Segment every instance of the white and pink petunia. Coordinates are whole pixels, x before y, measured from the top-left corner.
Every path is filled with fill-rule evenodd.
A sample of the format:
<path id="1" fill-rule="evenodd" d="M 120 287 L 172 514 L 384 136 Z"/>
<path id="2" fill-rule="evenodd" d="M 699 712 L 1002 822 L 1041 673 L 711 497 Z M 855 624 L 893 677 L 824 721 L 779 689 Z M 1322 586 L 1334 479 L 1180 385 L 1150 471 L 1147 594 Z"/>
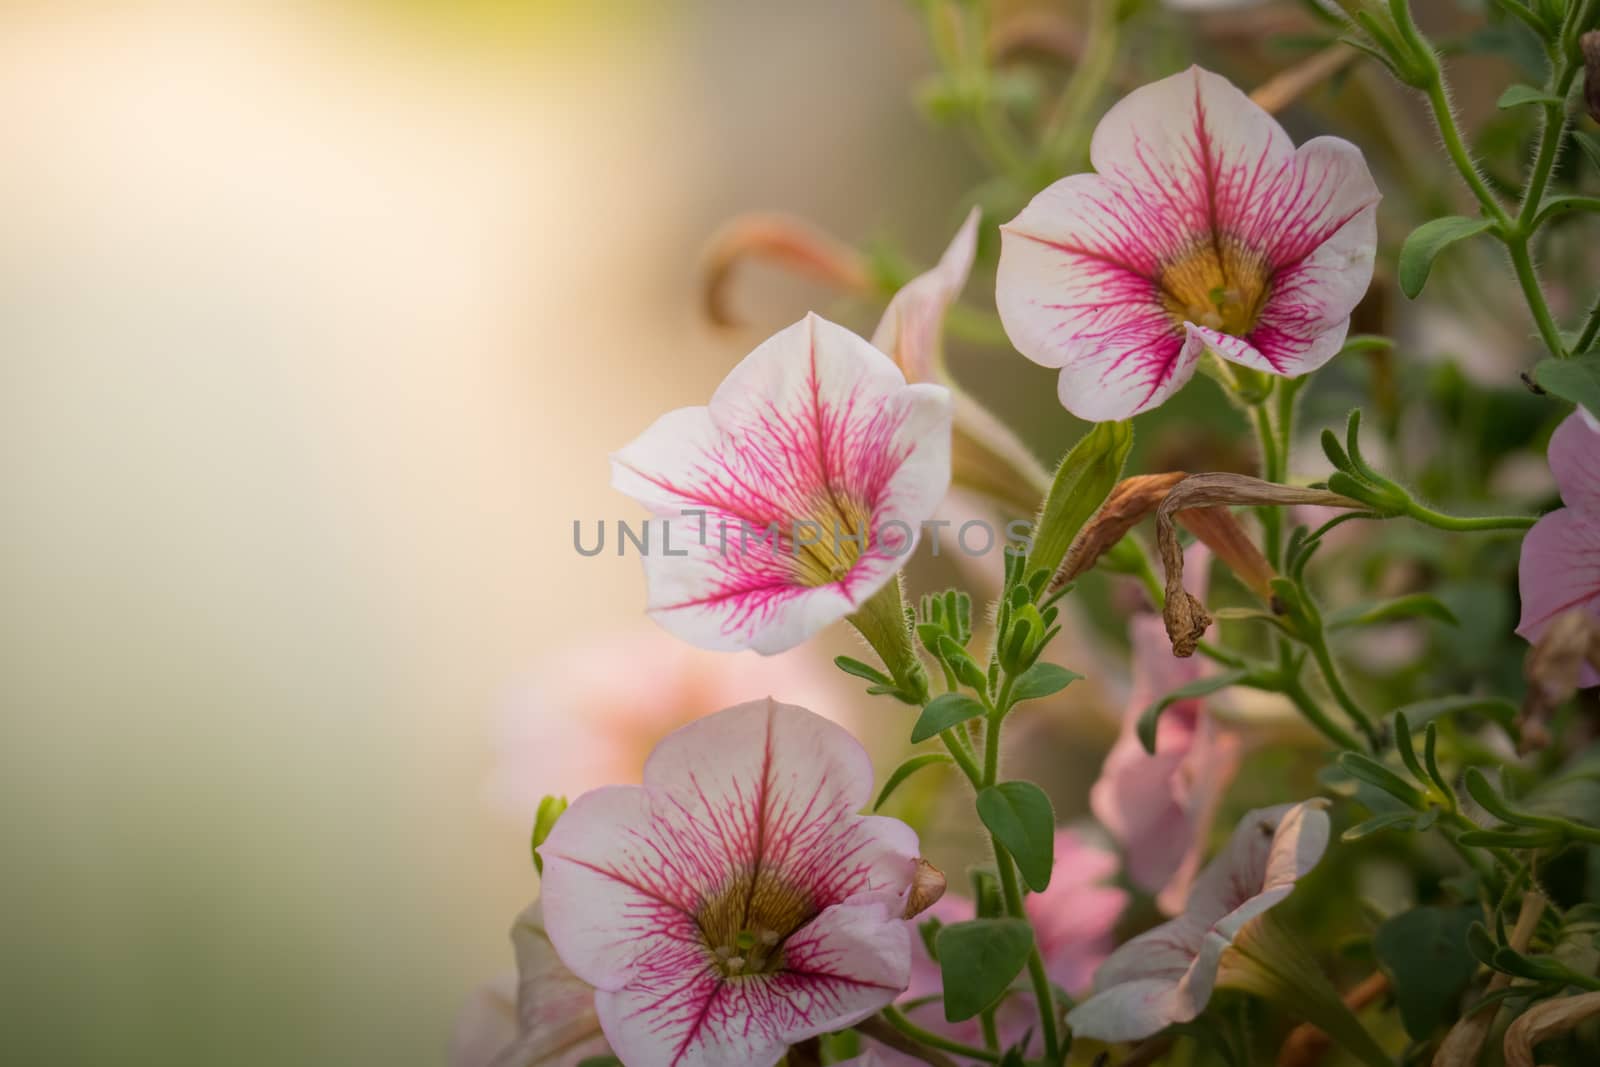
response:
<path id="1" fill-rule="evenodd" d="M 1377 189 L 1359 149 L 1342 139 L 1320 136 L 1296 148 L 1279 123 L 1224 78 L 1196 67 L 1134 91 L 1109 111 L 1093 133 L 1090 156 L 1096 173 L 1071 175 L 1043 190 L 1003 231 L 996 306 L 1017 350 L 1039 364 L 1060 369 L 1059 396 L 1070 412 L 1088 420 L 1122 419 L 1157 406 L 1189 380 L 1206 351 L 1248 368 L 1293 377 L 1319 368 L 1342 347 L 1352 311 L 1370 284 L 1375 257 Z"/>
<path id="2" fill-rule="evenodd" d="M 510 933 L 518 964 L 518 976 L 486 985 L 475 994 L 463 1011 L 452 1044 L 451 1067 L 577 1067 L 585 1060 L 609 1053 L 594 1008 L 594 991 L 561 963 L 545 930 L 541 905 L 536 901 L 519 915 Z"/>
<path id="3" fill-rule="evenodd" d="M 679 409 L 664 416 L 613 457 L 613 485 L 659 516 L 645 560 L 650 614 L 673 634 L 705 648 L 775 653 L 799 644 L 824 627 L 853 613 L 896 576 L 949 487 L 952 404 L 947 389 L 931 383 L 910 383 L 889 357 L 843 327 L 810 315 L 761 344 L 727 376 L 706 407 Z"/>
<path id="4" fill-rule="evenodd" d="M 1223 852 L 1198 877 L 1183 914 L 1127 942 L 1108 958 L 1095 977 L 1095 994 L 1071 1010 L 1067 1019 L 1075 1035 L 1111 1042 L 1141 1040 L 1173 1024 L 1194 1020 L 1210 1000 L 1222 957 L 1243 927 L 1285 899 L 1298 881 L 1318 863 L 1329 841 L 1329 821 L 1322 800 L 1255 810 L 1244 816 Z"/>
<path id="5" fill-rule="evenodd" d="M 1166 708 L 1158 724 L 1154 755 L 1146 751 L 1136 732 L 1141 714 L 1155 700 L 1210 673 L 1213 668 L 1202 657 L 1176 658 L 1161 617 L 1147 614 L 1136 617 L 1131 626 L 1134 683 L 1119 735 L 1089 793 L 1092 812 L 1124 850 L 1129 879 L 1140 889 L 1157 895 L 1158 906 L 1168 915 L 1181 911 L 1194 879 L 1222 798 L 1239 768 L 1243 745 L 1238 736 L 1221 728 L 1200 698 L 1181 700 Z"/>
<path id="6" fill-rule="evenodd" d="M 1567 417 L 1552 436 L 1547 457 L 1565 506 L 1544 516 L 1526 533 L 1521 550 L 1518 579 L 1523 612 L 1516 632 L 1531 642 L 1537 640 L 1557 617 L 1581 609 L 1600 621 L 1600 428 L 1596 428 L 1581 410 Z M 1579 687 L 1600 685 L 1600 675 L 1587 663 L 1580 668 Z"/>
<path id="7" fill-rule="evenodd" d="M 853 1025 L 895 1000 L 909 981 L 914 932 L 903 914 L 917 871 L 918 837 L 904 822 L 856 814 L 869 798 L 873 772 L 866 752 L 846 731 L 804 709 L 767 700 L 737 706 L 696 721 L 661 742 L 646 765 L 643 786 L 606 787 L 583 795 L 567 810 L 542 848 L 546 926 L 563 963 L 597 989 L 595 1007 L 611 1048 L 630 1067 L 772 1067 L 792 1043 Z"/>

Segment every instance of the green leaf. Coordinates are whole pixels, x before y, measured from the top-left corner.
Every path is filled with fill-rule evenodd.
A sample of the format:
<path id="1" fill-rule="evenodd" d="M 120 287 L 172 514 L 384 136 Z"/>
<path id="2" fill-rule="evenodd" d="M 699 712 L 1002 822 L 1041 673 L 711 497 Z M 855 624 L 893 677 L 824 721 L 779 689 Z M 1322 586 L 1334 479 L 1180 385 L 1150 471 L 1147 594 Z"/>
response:
<path id="1" fill-rule="evenodd" d="M 890 677 L 879 670 L 859 660 L 842 655 L 835 658 L 834 663 L 838 668 L 846 673 L 873 683 L 877 685 L 893 687 L 895 683 Z"/>
<path id="2" fill-rule="evenodd" d="M 977 699 L 962 693 L 946 693 L 934 698 L 925 708 L 913 728 L 910 741 L 917 743 L 930 739 L 958 724 L 986 714 L 984 706 Z"/>
<path id="3" fill-rule="evenodd" d="M 1404 1027 L 1414 1041 L 1424 1041 L 1456 1013 L 1457 1003 L 1478 965 L 1468 943 L 1468 934 L 1478 918 L 1478 909 L 1421 907 L 1386 920 L 1376 931 L 1372 947 L 1379 963 L 1390 976 Z"/>
<path id="4" fill-rule="evenodd" d="M 1020 675 L 1013 684 L 1011 696 L 1013 703 L 1046 697 L 1062 690 L 1074 681 L 1083 678 L 1081 674 L 1051 663 L 1040 662 L 1035 664 Z"/>
<path id="5" fill-rule="evenodd" d="M 1399 273 L 1402 290 L 1409 298 L 1415 298 L 1423 289 L 1435 258 L 1448 245 L 1483 232 L 1491 227 L 1491 221 L 1458 216 L 1450 216 L 1430 221 L 1420 226 L 1407 237 L 1401 249 L 1399 260 Z"/>
<path id="6" fill-rule="evenodd" d="M 1377 815 L 1345 830 L 1341 835 L 1341 840 L 1345 842 L 1357 841 L 1372 834 L 1392 829 L 1403 830 L 1416 830 L 1416 815 L 1409 811 L 1393 811 Z"/>
<path id="7" fill-rule="evenodd" d="M 1347 751 L 1340 754 L 1337 761 L 1339 767 L 1353 777 L 1376 787 L 1419 811 L 1425 807 L 1424 797 L 1419 789 L 1407 782 L 1381 763 L 1361 753 Z"/>
<path id="8" fill-rule="evenodd" d="M 1551 95 L 1531 86 L 1520 84 L 1514 84 L 1505 90 L 1497 102 L 1497 107 L 1503 110 L 1520 106 L 1554 104 L 1564 106 L 1565 102 L 1562 98 Z"/>
<path id="9" fill-rule="evenodd" d="M 1357 604 L 1329 614 L 1327 622 L 1328 629 L 1343 629 L 1417 618 L 1431 618 L 1453 626 L 1459 625 L 1459 620 L 1443 602 L 1430 594 L 1416 593 L 1375 604 Z"/>
<path id="10" fill-rule="evenodd" d="M 1131 422 L 1109 421 L 1096 424 L 1076 443 L 1063 459 L 1054 476 L 1036 525 L 1033 545 L 1027 560 L 1028 571 L 1042 569 L 1053 574 L 1059 567 L 1077 533 L 1099 508 L 1116 484 L 1132 445 L 1133 433 Z"/>
<path id="11" fill-rule="evenodd" d="M 1012 781 L 983 789 L 977 794 L 976 805 L 980 818 L 996 839 L 1015 860 L 1025 882 L 1034 892 L 1042 892 L 1049 886 L 1054 860 L 1054 814 L 1049 799 L 1040 788 L 1030 782 Z"/>
<path id="12" fill-rule="evenodd" d="M 942 752 L 932 752 L 914 756 L 904 761 L 891 773 L 873 805 L 874 812 L 880 809 L 896 789 L 913 774 L 924 767 L 939 764 L 953 764 L 954 760 L 949 754 Z"/>
<path id="13" fill-rule="evenodd" d="M 1147 752 L 1154 754 L 1159 717 L 1168 708 L 1177 703 L 1206 696 L 1243 681 L 1251 675 L 1247 669 L 1232 669 L 1202 678 L 1169 692 L 1142 712 L 1137 728 L 1139 737 Z"/>
<path id="14" fill-rule="evenodd" d="M 1034 944 L 1032 929 L 1026 920 L 1008 918 L 975 920 L 946 926 L 938 932 L 936 943 L 943 982 L 945 1017 L 948 1022 L 961 1022 L 975 1017 L 998 1002 L 1025 965 Z"/>
<path id="15" fill-rule="evenodd" d="M 1600 350 L 1566 359 L 1548 359 L 1540 361 L 1533 369 L 1534 380 L 1546 392 L 1585 408 L 1596 417 L 1600 417 Z"/>
<path id="16" fill-rule="evenodd" d="M 538 851 L 548 838 L 560 817 L 568 807 L 568 800 L 563 796 L 545 796 L 539 804 L 531 837 L 532 856 L 537 871 L 542 875 L 542 860 Z"/>

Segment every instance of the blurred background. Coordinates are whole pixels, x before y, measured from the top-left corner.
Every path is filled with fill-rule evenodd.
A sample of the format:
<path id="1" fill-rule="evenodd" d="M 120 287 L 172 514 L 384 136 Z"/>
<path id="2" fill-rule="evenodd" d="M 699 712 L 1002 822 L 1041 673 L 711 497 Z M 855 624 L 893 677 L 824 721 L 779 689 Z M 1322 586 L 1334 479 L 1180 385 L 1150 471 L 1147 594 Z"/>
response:
<path id="1" fill-rule="evenodd" d="M 710 234 L 740 210 L 781 209 L 926 266 L 949 239 L 983 173 L 972 153 L 920 115 L 911 88 L 934 69 L 920 22 L 904 0 L 710 0 L 670 3 L 262 2 L 5 5 L 0 16 L 0 559 L 0 1061 L 22 1065 L 429 1065 L 443 1062 L 456 1011 L 475 986 L 512 966 L 505 929 L 537 889 L 526 840 L 537 795 L 632 776 L 651 742 L 677 722 L 789 681 L 870 739 L 905 733 L 809 662 L 738 663 L 731 683 L 653 638 L 638 560 L 576 554 L 571 525 L 636 516 L 609 488 L 606 456 L 668 408 L 700 403 L 760 335 L 833 297 L 766 267 L 739 272 L 733 297 L 750 330 L 714 330 L 701 315 L 701 255 Z M 956 369 L 1052 460 L 1074 435 L 1046 370 L 956 351 Z M 1234 412 L 1200 379 L 1143 444 L 1146 470 L 1179 455 L 1197 469 L 1249 465 Z M 1420 355 L 1451 349 L 1504 384 L 1507 364 L 1489 334 L 1451 318 Z M 1540 419 L 1515 392 L 1499 394 L 1522 421 L 1476 399 L 1462 417 L 1511 435 L 1507 455 L 1534 440 Z M 1356 366 L 1307 403 L 1342 416 L 1356 388 L 1386 381 Z M 1223 34 L 1213 42 L 1258 79 L 1282 64 Z M 1487 583 L 1489 641 L 1510 629 L 1504 575 Z M 1103 719 L 1066 801 L 1069 816 L 1115 724 Z M 1172 23 L 1146 60 L 1154 68 L 1183 59 L 1185 24 Z M 1120 699 L 1120 666 L 1072 700 Z M 855 328 L 870 330 L 876 306 L 840 309 Z M 1405 116 L 1367 100 L 1359 115 Z M 1469 395 L 1453 370 L 1442 395 Z M 1119 641 L 1126 605 L 1104 627 Z"/>

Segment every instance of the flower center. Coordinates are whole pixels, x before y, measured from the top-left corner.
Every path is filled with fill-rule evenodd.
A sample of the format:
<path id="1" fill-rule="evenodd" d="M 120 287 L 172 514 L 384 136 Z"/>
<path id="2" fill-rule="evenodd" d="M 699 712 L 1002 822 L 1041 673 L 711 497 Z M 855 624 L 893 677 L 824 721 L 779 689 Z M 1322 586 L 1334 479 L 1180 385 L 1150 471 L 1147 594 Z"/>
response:
<path id="1" fill-rule="evenodd" d="M 695 917 L 713 964 L 726 977 L 732 978 L 773 973 L 783 966 L 783 942 L 817 913 L 807 893 L 772 871 L 763 869 L 758 872 L 740 874 L 722 889 L 709 896 Z"/>
<path id="2" fill-rule="evenodd" d="M 1195 245 L 1163 269 L 1160 278 L 1162 304 L 1177 326 L 1189 321 L 1233 336 L 1245 337 L 1254 327 L 1268 296 L 1269 278 L 1259 256 L 1232 238 L 1219 236 L 1215 241 Z"/>
<path id="3" fill-rule="evenodd" d="M 829 488 L 821 493 L 810 513 L 812 518 L 798 520 L 788 533 L 792 541 L 792 563 L 797 583 L 812 588 L 844 581 L 867 546 L 870 514 L 867 508 Z"/>

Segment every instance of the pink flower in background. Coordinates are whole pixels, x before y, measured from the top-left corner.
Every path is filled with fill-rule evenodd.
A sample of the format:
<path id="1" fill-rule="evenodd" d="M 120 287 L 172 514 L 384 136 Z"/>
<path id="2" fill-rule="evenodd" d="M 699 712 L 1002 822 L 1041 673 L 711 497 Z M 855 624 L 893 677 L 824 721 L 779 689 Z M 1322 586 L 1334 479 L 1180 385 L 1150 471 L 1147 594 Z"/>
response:
<path id="1" fill-rule="evenodd" d="M 1190 1021 L 1199 1015 L 1211 997 L 1222 955 L 1245 924 L 1288 897 L 1298 880 L 1315 866 L 1326 849 L 1330 830 L 1325 801 L 1314 800 L 1249 812 L 1241 821 L 1225 849 L 1199 876 L 1183 914 L 1133 939 L 1115 951 L 1095 975 L 1095 994 L 1075 1007 L 1067 1017 L 1075 1035 L 1111 1042 L 1141 1040 L 1174 1023 Z"/>
<path id="2" fill-rule="evenodd" d="M 1055 843 L 1056 864 L 1047 890 L 1026 896 L 1025 907 L 1051 980 L 1074 997 L 1088 989 L 1094 973 L 1115 947 L 1114 929 L 1128 901 L 1128 893 L 1109 885 L 1119 867 L 1116 854 L 1089 841 L 1076 831 L 1065 829 L 1057 832 Z M 953 1040 L 982 1045 L 981 1025 L 976 1019 L 956 1024 L 944 1021 L 941 972 L 918 938 L 911 981 L 902 1000 L 910 1017 L 920 1025 Z M 997 1023 L 1003 1046 L 1020 1042 L 1031 1029 L 1037 1038 L 1039 1019 L 1034 999 L 1027 993 L 1014 993 L 997 1010 Z M 950 925 L 975 917 L 973 902 L 948 894 L 924 915 Z M 881 1050 L 886 1067 L 914 1067 L 918 1061 L 892 1050 Z"/>
<path id="3" fill-rule="evenodd" d="M 1516 633 L 1531 642 L 1537 640 L 1556 617 L 1580 608 L 1600 621 L 1600 430 L 1589 423 L 1584 412 L 1575 412 L 1563 421 L 1552 437 L 1547 457 L 1565 506 L 1544 516 L 1526 533 L 1521 550 L 1518 579 L 1523 612 Z M 1586 662 L 1579 671 L 1580 688 L 1600 684 L 1600 675 Z"/>
<path id="4" fill-rule="evenodd" d="M 1131 625 L 1134 682 L 1118 739 L 1108 754 L 1089 796 L 1092 812 L 1124 850 L 1128 877 L 1142 890 L 1157 894 L 1157 905 L 1169 915 L 1182 909 L 1202 857 L 1220 802 L 1239 768 L 1242 746 L 1239 737 L 1220 728 L 1199 698 L 1178 701 L 1163 712 L 1157 728 L 1155 754 L 1146 752 L 1136 732 L 1144 709 L 1170 692 L 1212 673 L 1211 663 L 1201 657 L 1176 658 L 1160 616 L 1140 614 Z"/>
<path id="5" fill-rule="evenodd" d="M 613 484 L 664 520 L 651 526 L 656 542 L 645 556 L 650 614 L 666 628 L 694 645 L 721 650 L 750 648 L 768 654 L 794 647 L 831 623 L 852 614 L 896 575 L 949 486 L 951 403 L 947 389 L 928 383 L 910 384 L 888 356 L 842 327 L 812 315 L 765 341 L 730 373 L 706 407 L 671 411 L 613 457 Z"/>
<path id="6" fill-rule="evenodd" d="M 1089 420 L 1121 419 L 1158 405 L 1188 381 L 1206 351 L 1247 367 L 1289 377 L 1319 368 L 1342 347 L 1352 311 L 1370 284 L 1375 257 L 1377 189 L 1358 148 L 1339 138 L 1317 137 L 1296 149 L 1278 122 L 1225 79 L 1197 67 L 1132 92 L 1105 115 L 1092 136 L 1091 157 L 1096 173 L 1065 177 L 1042 192 L 1003 231 L 996 303 L 1008 334 L 1021 353 L 1044 366 L 1060 368 L 1059 398 L 1071 413 Z"/>
<path id="7" fill-rule="evenodd" d="M 451 1067 L 576 1067 L 586 1059 L 609 1053 L 594 1008 L 594 991 L 561 963 L 545 931 L 541 906 L 536 902 L 519 915 L 510 933 L 518 962 L 518 978 L 490 984 L 478 992 L 463 1011 L 452 1045 Z"/>
<path id="8" fill-rule="evenodd" d="M 638 780 L 651 750 L 663 737 L 714 708 L 726 707 L 761 696 L 774 696 L 825 712 L 828 718 L 850 724 L 840 713 L 858 699 L 827 660 L 810 646 L 767 658 L 751 652 L 716 653 L 692 647 L 655 627 L 600 635 L 551 650 L 531 672 L 532 681 L 504 713 L 486 793 L 491 806 L 531 822 L 544 795 L 574 796 L 601 785 Z"/>
<path id="9" fill-rule="evenodd" d="M 913 931 L 902 915 L 917 869 L 917 835 L 899 820 L 855 814 L 871 796 L 872 768 L 866 752 L 847 732 L 804 709 L 767 700 L 729 708 L 679 730 L 659 745 L 646 765 L 643 785 L 600 788 L 573 802 L 542 847 L 547 930 L 563 962 L 597 989 L 595 1004 L 604 1032 L 616 1054 L 632 1067 L 772 1067 L 793 1042 L 853 1025 L 894 1000 L 909 982 Z"/>

